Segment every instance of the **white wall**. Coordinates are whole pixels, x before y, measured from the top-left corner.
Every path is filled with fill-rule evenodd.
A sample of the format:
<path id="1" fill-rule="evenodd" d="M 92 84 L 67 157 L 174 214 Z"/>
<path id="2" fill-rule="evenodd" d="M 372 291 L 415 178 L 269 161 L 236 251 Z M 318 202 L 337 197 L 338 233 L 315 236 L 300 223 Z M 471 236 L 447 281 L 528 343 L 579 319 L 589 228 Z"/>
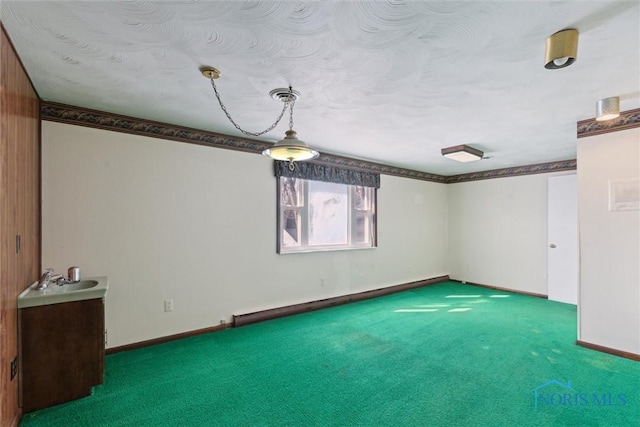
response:
<path id="1" fill-rule="evenodd" d="M 640 129 L 632 129 L 578 140 L 578 202 L 580 250 L 581 254 L 579 308 L 579 337 L 582 341 L 624 351 L 640 354 L 640 211 L 609 211 L 609 180 L 640 179 Z"/>
<path id="2" fill-rule="evenodd" d="M 276 183 L 271 160 L 257 155 L 43 121 L 42 128 L 42 265 L 64 273 L 71 264 L 80 266 L 83 277 L 109 275 L 110 287 L 106 300 L 106 323 L 109 336 L 108 348 L 216 325 L 223 319 L 228 322 L 232 315 L 384 287 L 447 274 L 446 263 L 446 185 L 387 176 L 381 176 L 381 188 L 378 192 L 378 249 L 283 255 L 276 254 Z M 164 299 L 174 299 L 174 312 L 164 313 Z M 325 286 L 320 285 L 320 277 L 325 277 Z"/>
<path id="3" fill-rule="evenodd" d="M 566 173 L 544 174 L 476 181 L 448 185 L 448 269 L 450 277 L 454 279 L 546 295 L 547 291 L 547 185 L 548 177 Z"/>

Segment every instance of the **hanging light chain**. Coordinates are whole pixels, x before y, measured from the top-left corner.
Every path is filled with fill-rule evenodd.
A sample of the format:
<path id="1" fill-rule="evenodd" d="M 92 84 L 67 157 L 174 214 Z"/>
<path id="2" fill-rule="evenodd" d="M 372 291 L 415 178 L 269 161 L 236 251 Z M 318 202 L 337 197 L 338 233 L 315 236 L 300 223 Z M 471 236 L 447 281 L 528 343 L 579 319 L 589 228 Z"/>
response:
<path id="1" fill-rule="evenodd" d="M 289 104 L 289 129 L 293 131 L 293 110 L 295 103 L 295 99 L 292 98 L 292 90 L 291 86 L 289 87 L 290 99 L 294 99 L 286 102 Z"/>
<path id="2" fill-rule="evenodd" d="M 241 132 L 246 135 L 253 136 L 259 136 L 264 134 L 274 129 L 279 123 L 283 117 L 288 107 L 290 110 L 290 119 L 289 123 L 291 128 L 293 124 L 293 105 L 296 101 L 291 101 L 292 97 L 291 95 L 288 100 L 284 101 L 284 105 L 283 108 L 275 122 L 269 127 L 266 130 L 256 133 L 249 132 L 242 129 L 233 119 L 227 109 L 223 103 L 219 94 L 216 87 L 214 78 L 211 78 L 211 83 L 216 97 L 219 103 L 221 108 L 231 123 Z M 292 92 L 291 86 L 289 87 L 290 95 Z"/>

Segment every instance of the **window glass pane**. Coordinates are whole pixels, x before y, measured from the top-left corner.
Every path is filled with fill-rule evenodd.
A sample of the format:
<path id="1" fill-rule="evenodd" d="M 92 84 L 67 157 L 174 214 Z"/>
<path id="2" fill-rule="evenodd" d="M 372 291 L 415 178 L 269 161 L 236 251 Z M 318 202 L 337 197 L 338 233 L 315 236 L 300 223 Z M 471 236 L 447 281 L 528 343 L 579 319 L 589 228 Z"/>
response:
<path id="1" fill-rule="evenodd" d="M 309 246 L 328 245 L 344 245 L 348 244 L 348 214 L 349 210 L 347 192 L 349 187 L 344 185 L 315 181 L 308 181 L 309 187 Z"/>
<path id="2" fill-rule="evenodd" d="M 302 206 L 303 202 L 302 191 L 302 180 L 294 178 L 286 177 L 281 177 L 281 206 L 286 206 L 297 207 Z"/>
<path id="3" fill-rule="evenodd" d="M 369 242 L 370 230 L 370 225 L 369 216 L 367 211 L 355 211 L 355 231 L 354 236 L 356 244 L 365 244 Z"/>
<path id="4" fill-rule="evenodd" d="M 301 245 L 301 219 L 299 210 L 291 209 L 284 209 L 282 212 L 282 239 L 281 243 L 282 247 L 296 247 Z"/>
<path id="5" fill-rule="evenodd" d="M 280 177 L 279 184 L 279 253 L 286 253 L 310 251 L 335 250 L 351 248 L 376 247 L 375 214 L 375 189 L 367 187 L 311 181 L 296 178 Z"/>

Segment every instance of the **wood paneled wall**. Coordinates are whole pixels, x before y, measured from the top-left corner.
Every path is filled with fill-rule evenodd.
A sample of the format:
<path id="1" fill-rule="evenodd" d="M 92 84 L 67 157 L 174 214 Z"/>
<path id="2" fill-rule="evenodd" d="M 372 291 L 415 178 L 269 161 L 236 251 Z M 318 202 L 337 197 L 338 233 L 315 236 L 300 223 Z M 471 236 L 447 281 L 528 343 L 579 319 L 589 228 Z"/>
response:
<path id="1" fill-rule="evenodd" d="M 0 427 L 17 425 L 21 417 L 19 394 L 20 372 L 11 380 L 11 361 L 18 356 L 18 324 L 17 295 L 38 277 L 40 268 L 40 126 L 39 114 L 40 101 L 4 29 L 0 23 L 0 106 L 0 338 Z"/>

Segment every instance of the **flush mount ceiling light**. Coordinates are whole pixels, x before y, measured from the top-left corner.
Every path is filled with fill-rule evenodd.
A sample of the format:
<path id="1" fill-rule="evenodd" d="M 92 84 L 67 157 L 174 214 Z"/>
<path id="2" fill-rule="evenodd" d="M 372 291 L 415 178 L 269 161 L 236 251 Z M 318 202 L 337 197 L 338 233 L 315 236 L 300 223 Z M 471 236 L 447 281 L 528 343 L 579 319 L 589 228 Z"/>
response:
<path id="1" fill-rule="evenodd" d="M 444 157 L 461 162 L 468 162 L 480 160 L 483 158 L 484 153 L 477 149 L 470 147 L 466 145 L 460 145 L 441 149 L 441 152 Z"/>
<path id="2" fill-rule="evenodd" d="M 283 108 L 279 115 L 273 124 L 265 130 L 260 132 L 254 133 L 245 131 L 234 121 L 221 99 L 214 80 L 220 78 L 221 74 L 219 70 L 213 67 L 202 67 L 200 70 L 203 76 L 210 79 L 213 90 L 221 108 L 231 123 L 241 132 L 246 135 L 255 136 L 260 136 L 274 129 L 279 124 L 288 108 L 289 112 L 289 130 L 285 132 L 285 137 L 277 142 L 271 147 L 263 151 L 262 154 L 275 160 L 288 161 L 290 170 L 295 169 L 294 162 L 308 160 L 318 157 L 319 153 L 309 147 L 302 141 L 297 138 L 297 134 L 293 129 L 293 110 L 296 100 L 300 98 L 299 92 L 293 90 L 292 87 L 275 89 L 270 92 L 270 96 L 275 100 L 280 101 L 284 103 Z"/>
<path id="3" fill-rule="evenodd" d="M 619 97 L 611 97 L 597 101 L 596 106 L 596 121 L 605 121 L 614 119 L 619 117 L 620 113 L 619 101 Z"/>
<path id="4" fill-rule="evenodd" d="M 574 63 L 577 57 L 578 35 L 578 31 L 574 29 L 565 29 L 550 36 L 546 41 L 545 68 L 550 69 L 558 69 L 566 67 Z"/>

